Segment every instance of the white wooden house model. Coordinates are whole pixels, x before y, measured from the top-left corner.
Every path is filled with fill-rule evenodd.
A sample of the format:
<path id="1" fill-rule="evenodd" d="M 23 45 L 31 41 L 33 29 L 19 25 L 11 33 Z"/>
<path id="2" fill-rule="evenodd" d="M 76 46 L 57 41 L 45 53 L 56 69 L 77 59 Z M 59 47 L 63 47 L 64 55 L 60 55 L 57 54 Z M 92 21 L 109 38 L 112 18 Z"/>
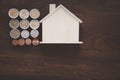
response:
<path id="1" fill-rule="evenodd" d="M 79 29 L 80 25 L 82 22 L 82 20 L 81 20 L 72 13 L 66 8 L 62 5 L 60 4 L 57 8 L 55 4 L 50 4 L 49 7 L 49 14 L 40 21 L 41 24 L 42 22 L 42 42 L 39 43 L 41 44 L 45 43 L 46 44 L 81 44 L 84 42 L 80 41 L 79 40 Z"/>

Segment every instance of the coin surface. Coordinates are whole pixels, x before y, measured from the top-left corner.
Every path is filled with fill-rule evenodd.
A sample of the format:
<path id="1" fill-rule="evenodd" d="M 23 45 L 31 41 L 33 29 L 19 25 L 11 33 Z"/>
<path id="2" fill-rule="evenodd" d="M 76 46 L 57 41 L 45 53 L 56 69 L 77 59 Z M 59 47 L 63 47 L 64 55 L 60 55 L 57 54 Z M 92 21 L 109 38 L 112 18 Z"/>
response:
<path id="1" fill-rule="evenodd" d="M 17 40 L 12 40 L 12 44 L 13 46 L 17 46 L 18 43 Z"/>
<path id="2" fill-rule="evenodd" d="M 39 40 L 37 39 L 33 39 L 32 44 L 35 46 L 39 45 Z"/>
<path id="3" fill-rule="evenodd" d="M 31 39 L 29 39 L 29 38 L 25 40 L 26 45 L 31 45 L 32 42 Z"/>
<path id="4" fill-rule="evenodd" d="M 29 31 L 27 30 L 23 30 L 21 33 L 21 37 L 24 38 L 28 38 L 29 36 Z"/>
<path id="5" fill-rule="evenodd" d="M 29 11 L 26 9 L 22 9 L 21 11 L 20 9 L 19 15 L 21 19 L 27 19 L 29 16 Z"/>
<path id="6" fill-rule="evenodd" d="M 38 9 L 32 9 L 30 12 L 30 17 L 34 19 L 36 19 L 40 17 L 40 13 Z"/>
<path id="7" fill-rule="evenodd" d="M 15 29 L 19 27 L 19 21 L 16 19 L 11 19 L 9 23 L 9 26 L 13 29 Z"/>
<path id="8" fill-rule="evenodd" d="M 34 20 L 30 21 L 30 27 L 33 29 L 38 29 L 40 25 L 39 21 L 37 20 Z"/>
<path id="9" fill-rule="evenodd" d="M 17 29 L 12 29 L 10 32 L 10 37 L 14 39 L 16 39 L 20 37 L 20 31 Z"/>
<path id="10" fill-rule="evenodd" d="M 8 13 L 9 17 L 12 18 L 17 18 L 19 14 L 19 11 L 15 8 L 11 8 Z"/>
<path id="11" fill-rule="evenodd" d="M 29 21 L 27 20 L 21 20 L 20 23 L 20 28 L 23 29 L 28 29 L 29 27 Z"/>
<path id="12" fill-rule="evenodd" d="M 21 38 L 22 39 L 18 39 L 18 45 L 22 46 L 25 45 L 25 40 Z"/>
<path id="13" fill-rule="evenodd" d="M 30 33 L 31 37 L 36 38 L 40 35 L 39 34 L 38 30 L 32 30 Z"/>

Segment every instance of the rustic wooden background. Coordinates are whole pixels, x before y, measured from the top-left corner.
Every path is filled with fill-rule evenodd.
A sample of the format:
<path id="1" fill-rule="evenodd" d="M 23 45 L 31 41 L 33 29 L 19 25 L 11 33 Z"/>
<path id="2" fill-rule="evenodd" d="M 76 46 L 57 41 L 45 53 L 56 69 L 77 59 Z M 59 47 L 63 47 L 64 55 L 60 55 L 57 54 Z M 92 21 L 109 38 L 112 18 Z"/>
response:
<path id="1" fill-rule="evenodd" d="M 0 80 L 120 80 L 120 0 L 0 0 Z M 34 46 L 15 47 L 11 45 L 11 40 L 9 36 L 10 29 L 8 25 L 9 19 L 8 15 L 8 11 L 9 9 L 14 7 L 18 9 L 20 9 L 25 8 L 29 10 L 33 8 L 38 8 L 41 12 L 41 18 L 48 14 L 48 4 L 50 3 L 56 3 L 57 5 L 62 4 L 71 11 L 77 16 L 84 21 L 81 28 L 81 40 L 83 40 L 85 44 L 81 45 L 40 45 L 36 47 Z"/>

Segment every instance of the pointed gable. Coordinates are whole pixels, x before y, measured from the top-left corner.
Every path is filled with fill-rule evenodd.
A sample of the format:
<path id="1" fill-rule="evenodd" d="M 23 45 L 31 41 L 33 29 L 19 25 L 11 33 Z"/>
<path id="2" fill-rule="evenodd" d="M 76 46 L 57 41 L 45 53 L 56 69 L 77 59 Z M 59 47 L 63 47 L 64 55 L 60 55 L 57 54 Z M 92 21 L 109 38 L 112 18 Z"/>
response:
<path id="1" fill-rule="evenodd" d="M 71 12 L 61 4 L 51 13 L 50 13 L 39 22 L 41 23 L 48 18 L 49 18 L 49 16 L 53 15 L 55 12 L 61 8 L 65 10 L 63 11 L 65 11 L 74 18 L 81 23 L 82 23 L 82 20 L 81 20 L 77 17 Z"/>

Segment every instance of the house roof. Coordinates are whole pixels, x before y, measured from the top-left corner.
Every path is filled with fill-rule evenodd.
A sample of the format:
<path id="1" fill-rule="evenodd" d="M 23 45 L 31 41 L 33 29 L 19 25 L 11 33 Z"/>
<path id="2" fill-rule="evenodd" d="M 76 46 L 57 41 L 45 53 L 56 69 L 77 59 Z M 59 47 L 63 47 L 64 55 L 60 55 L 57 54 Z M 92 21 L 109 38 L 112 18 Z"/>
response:
<path id="1" fill-rule="evenodd" d="M 39 22 L 41 23 L 45 20 L 50 16 L 56 12 L 59 8 L 62 8 L 72 16 L 81 23 L 83 23 L 83 21 L 77 17 L 71 12 L 61 4 L 51 13 L 50 13 Z"/>

